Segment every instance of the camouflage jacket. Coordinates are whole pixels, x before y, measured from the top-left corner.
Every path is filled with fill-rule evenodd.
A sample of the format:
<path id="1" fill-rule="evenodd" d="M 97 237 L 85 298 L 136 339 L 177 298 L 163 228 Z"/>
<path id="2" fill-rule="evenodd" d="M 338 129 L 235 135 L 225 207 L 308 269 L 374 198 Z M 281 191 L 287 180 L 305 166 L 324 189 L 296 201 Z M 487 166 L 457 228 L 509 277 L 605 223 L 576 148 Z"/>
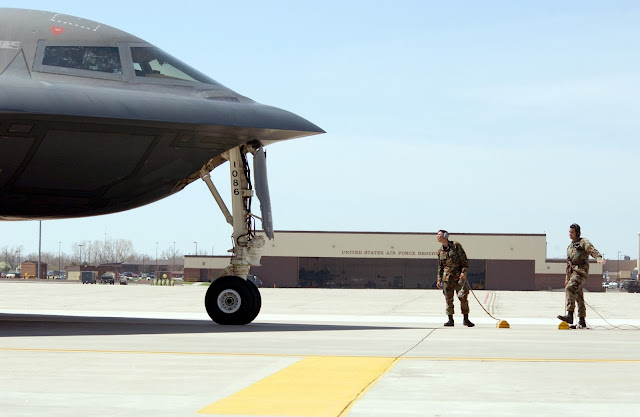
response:
<path id="1" fill-rule="evenodd" d="M 567 278 L 574 272 L 578 273 L 586 278 L 588 276 L 589 266 L 589 257 L 590 255 L 598 260 L 602 259 L 602 255 L 595 248 L 587 239 L 582 238 L 575 242 L 571 242 L 567 250 Z"/>
<path id="2" fill-rule="evenodd" d="M 437 281 L 440 282 L 449 280 L 449 278 L 458 279 L 461 273 L 467 273 L 468 269 L 468 260 L 465 252 L 461 244 L 457 242 L 449 241 L 446 249 L 443 245 L 437 252 L 438 258 L 438 270 Z"/>

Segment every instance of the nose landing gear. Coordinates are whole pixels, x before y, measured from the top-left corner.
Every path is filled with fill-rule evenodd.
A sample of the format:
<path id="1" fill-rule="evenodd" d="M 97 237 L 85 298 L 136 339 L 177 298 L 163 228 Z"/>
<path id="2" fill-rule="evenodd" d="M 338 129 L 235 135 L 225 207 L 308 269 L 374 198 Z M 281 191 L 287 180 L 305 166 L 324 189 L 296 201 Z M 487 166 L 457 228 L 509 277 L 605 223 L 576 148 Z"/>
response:
<path id="1" fill-rule="evenodd" d="M 261 254 L 265 241 L 264 237 L 255 235 L 253 217 L 258 217 L 251 214 L 251 199 L 253 195 L 249 169 L 245 154 L 249 152 L 254 154 L 254 164 L 259 160 L 264 164 L 264 152 L 259 144 L 250 144 L 234 148 L 222 155 L 230 164 L 232 207 L 233 214 L 230 213 L 212 182 L 208 171 L 202 169 L 201 177 L 208 186 L 226 219 L 233 226 L 234 246 L 230 251 L 233 255 L 230 264 L 217 279 L 213 280 L 205 296 L 205 308 L 212 320 L 221 325 L 241 325 L 251 323 L 257 316 L 261 307 L 261 294 L 253 283 L 246 279 L 251 266 L 259 266 Z M 263 210 L 262 219 L 263 226 L 268 238 L 273 239 L 273 232 L 266 176 L 266 165 L 257 170 L 254 166 L 254 176 L 261 172 L 264 178 L 256 179 L 256 183 L 260 183 L 262 190 L 258 190 Z"/>

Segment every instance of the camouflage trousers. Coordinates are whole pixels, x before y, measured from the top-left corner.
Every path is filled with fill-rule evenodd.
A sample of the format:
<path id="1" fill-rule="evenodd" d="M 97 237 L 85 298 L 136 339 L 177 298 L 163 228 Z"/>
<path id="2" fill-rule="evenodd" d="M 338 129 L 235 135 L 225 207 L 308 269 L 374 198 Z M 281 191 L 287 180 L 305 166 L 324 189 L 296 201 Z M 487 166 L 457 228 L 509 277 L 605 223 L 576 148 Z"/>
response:
<path id="1" fill-rule="evenodd" d="M 575 310 L 575 304 L 577 301 L 578 307 L 578 317 L 586 317 L 586 309 L 583 294 L 583 285 L 587 278 L 575 272 L 573 272 L 570 276 L 565 289 L 566 299 L 566 310 L 572 312 Z"/>
<path id="2" fill-rule="evenodd" d="M 469 314 L 469 305 L 468 301 L 469 289 L 466 283 L 460 284 L 458 278 L 451 277 L 448 281 L 442 282 L 446 301 L 446 311 L 447 315 L 454 315 L 454 292 L 456 293 L 460 302 L 462 314 Z"/>

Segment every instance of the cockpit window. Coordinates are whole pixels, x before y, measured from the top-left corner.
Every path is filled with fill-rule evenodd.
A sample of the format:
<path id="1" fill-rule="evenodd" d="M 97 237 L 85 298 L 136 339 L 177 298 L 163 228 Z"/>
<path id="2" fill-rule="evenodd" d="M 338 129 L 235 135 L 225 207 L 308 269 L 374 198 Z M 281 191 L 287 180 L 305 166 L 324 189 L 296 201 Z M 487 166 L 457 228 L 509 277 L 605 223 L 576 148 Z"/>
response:
<path id="1" fill-rule="evenodd" d="M 42 63 L 44 65 L 101 72 L 115 74 L 122 74 L 122 69 L 118 47 L 73 46 L 46 46 Z"/>
<path id="2" fill-rule="evenodd" d="M 147 77 L 171 80 L 177 80 L 206 83 L 210 84 L 214 83 L 212 80 L 157 48 L 153 47 L 131 47 L 131 51 L 136 77 Z"/>

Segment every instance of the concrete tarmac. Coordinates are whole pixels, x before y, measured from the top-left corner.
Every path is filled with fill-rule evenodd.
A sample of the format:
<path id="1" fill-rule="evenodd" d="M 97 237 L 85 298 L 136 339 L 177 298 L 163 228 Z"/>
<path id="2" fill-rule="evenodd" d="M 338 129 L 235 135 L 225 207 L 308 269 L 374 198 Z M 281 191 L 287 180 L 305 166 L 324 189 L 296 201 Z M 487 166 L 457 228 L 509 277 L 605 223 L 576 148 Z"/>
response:
<path id="1" fill-rule="evenodd" d="M 261 289 L 264 307 L 254 323 L 244 326 L 220 326 L 210 321 L 203 307 L 206 286 L 89 285 L 67 282 L 0 282 L 0 415 L 5 416 L 267 416 L 544 416 L 640 416 L 640 394 L 637 388 L 640 372 L 640 295 L 623 292 L 585 294 L 586 301 L 617 328 L 613 328 L 588 307 L 587 317 L 590 330 L 558 330 L 557 314 L 563 313 L 564 292 L 475 291 L 480 304 L 496 317 L 507 320 L 512 328 L 500 330 L 470 295 L 471 317 L 477 327 L 464 328 L 461 315 L 456 313 L 456 327 L 444 328 L 444 298 L 440 290 Z"/>

